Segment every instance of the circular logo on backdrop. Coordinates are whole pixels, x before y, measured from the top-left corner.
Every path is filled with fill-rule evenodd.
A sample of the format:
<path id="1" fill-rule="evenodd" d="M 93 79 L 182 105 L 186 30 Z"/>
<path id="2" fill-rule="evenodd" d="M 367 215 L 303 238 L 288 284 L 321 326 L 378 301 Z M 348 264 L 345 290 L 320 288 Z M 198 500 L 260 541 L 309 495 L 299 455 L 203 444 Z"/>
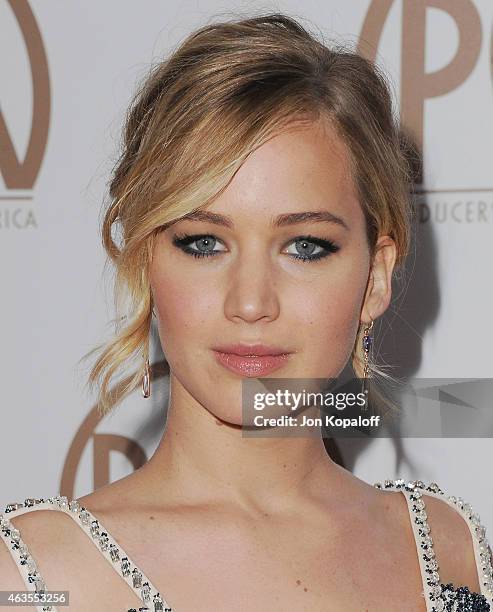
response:
<path id="1" fill-rule="evenodd" d="M 98 426 L 105 419 L 99 415 L 97 404 L 90 410 L 75 434 L 64 462 L 60 486 L 60 493 L 70 499 L 76 498 L 75 494 L 77 477 L 81 467 L 83 454 L 86 449 L 92 450 L 89 463 L 92 470 L 93 491 L 114 481 L 111 476 L 110 463 L 111 453 L 119 453 L 124 455 L 135 471 L 147 462 L 147 458 L 145 450 L 137 441 L 125 435 L 114 433 L 97 433 Z M 324 438 L 324 445 L 327 452 L 333 460 L 341 466 L 345 467 L 344 459 L 336 440 L 332 438 Z M 151 379 L 154 386 L 157 381 L 169 377 L 170 372 L 168 362 L 164 360 L 151 365 Z M 160 438 L 165 427 L 165 421 L 161 431 L 161 422 L 156 429 L 156 423 L 151 423 L 152 430 L 158 429 L 157 433 Z M 134 375 L 130 375 L 117 385 L 123 389 L 129 382 Z M 158 392 L 158 401 L 159 411 L 164 403 L 162 397 Z M 136 401 L 131 407 L 137 407 Z M 219 421 L 215 422 L 220 425 Z"/>
<path id="2" fill-rule="evenodd" d="M 110 473 L 110 459 L 111 453 L 119 453 L 127 458 L 135 471 L 147 461 L 146 452 L 137 441 L 125 435 L 114 433 L 102 433 L 97 431 L 100 424 L 105 418 L 100 416 L 97 403 L 90 410 L 75 433 L 63 465 L 60 487 L 61 494 L 73 500 L 76 486 L 77 475 L 82 461 L 83 454 L 87 447 L 93 452 L 90 461 L 93 480 L 93 491 L 109 483 L 113 480 Z M 166 361 L 161 361 L 151 366 L 151 377 L 153 384 L 169 375 L 169 368 Z M 117 384 L 119 388 L 125 388 L 134 376 L 130 375 Z"/>
<path id="3" fill-rule="evenodd" d="M 0 199 L 11 206 L 0 207 L 0 229 L 7 229 L 11 227 L 21 228 L 36 224 L 33 213 L 26 207 L 11 208 L 12 203 L 19 203 L 32 200 L 32 191 L 39 173 L 45 153 L 49 131 L 51 102 L 50 95 L 50 82 L 47 56 L 38 24 L 27 0 L 7 0 L 17 24 L 25 46 L 18 45 L 18 50 L 25 49 L 29 65 L 32 89 L 32 110 L 30 116 L 26 116 L 25 121 L 29 123 L 29 133 L 27 147 L 23 154 L 17 153 L 15 146 L 15 134 L 13 128 L 9 126 L 6 116 L 0 111 L 0 170 L 5 187 L 4 193 L 0 193 Z"/>

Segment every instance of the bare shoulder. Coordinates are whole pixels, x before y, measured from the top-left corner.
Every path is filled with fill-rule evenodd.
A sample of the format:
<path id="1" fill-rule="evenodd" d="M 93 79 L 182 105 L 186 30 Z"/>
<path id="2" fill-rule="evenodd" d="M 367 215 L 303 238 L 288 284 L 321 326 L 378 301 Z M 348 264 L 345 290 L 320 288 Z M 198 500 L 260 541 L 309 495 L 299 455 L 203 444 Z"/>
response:
<path id="1" fill-rule="evenodd" d="M 69 552 L 78 543 L 83 541 L 83 535 L 65 511 L 34 507 L 33 509 L 10 519 L 11 524 L 19 530 L 21 538 L 33 555 L 35 551 L 47 556 L 47 552 L 54 551 L 59 556 Z"/>
<path id="2" fill-rule="evenodd" d="M 91 511 L 108 513 L 113 509 L 134 505 L 136 499 L 143 499 L 150 491 L 151 488 L 141 483 L 145 480 L 141 476 L 143 470 L 140 468 L 130 474 L 117 480 L 100 487 L 90 493 L 76 499 L 77 502 Z"/>
<path id="3" fill-rule="evenodd" d="M 60 562 L 65 559 L 73 559 L 73 563 L 77 564 L 78 555 L 73 555 L 73 550 L 80 550 L 82 557 L 85 547 L 84 534 L 74 525 L 73 521 L 65 512 L 46 509 L 34 509 L 11 519 L 11 524 L 19 530 L 22 541 L 28 548 L 30 556 L 34 559 L 42 576 L 50 590 L 65 590 L 63 585 L 69 582 L 70 572 L 66 571 L 71 564 Z"/>
<path id="4" fill-rule="evenodd" d="M 470 591 L 480 592 L 480 577 L 482 570 L 478 565 L 476 558 L 474 540 L 478 541 L 475 532 L 476 524 L 480 526 L 480 519 L 476 513 L 475 524 L 471 523 L 466 513 L 453 503 L 449 503 L 442 495 L 436 496 L 431 494 L 423 493 L 423 499 L 425 503 L 428 517 L 427 521 L 431 530 L 430 534 L 432 538 L 437 561 L 439 566 L 438 570 L 442 584 L 452 583 L 455 587 L 467 586 Z M 489 549 L 487 554 L 492 554 Z"/>
<path id="5" fill-rule="evenodd" d="M 401 477 L 395 480 L 388 479 L 373 484 L 378 490 L 391 492 L 400 491 L 405 492 L 410 508 L 419 513 L 425 509 L 426 514 L 418 520 L 411 514 L 412 526 L 420 525 L 425 518 L 426 530 L 419 529 L 422 538 L 421 547 L 425 550 L 432 544 L 434 555 L 433 562 L 429 561 L 431 567 L 428 567 L 427 555 L 423 556 L 426 566 L 426 571 L 437 571 L 440 582 L 446 585 L 451 584 L 454 590 L 460 587 L 467 587 L 471 593 L 480 593 L 484 591 L 489 603 L 493 598 L 493 562 L 491 546 L 488 540 L 485 528 L 478 513 L 461 498 L 446 493 L 434 482 L 426 484 L 419 480 L 407 481 Z M 431 538 L 431 543 L 424 539 L 426 535 Z M 423 505 L 416 501 L 421 500 Z"/>
<path id="6" fill-rule="evenodd" d="M 10 517 L 7 512 L 4 516 L 8 523 L 3 530 L 4 537 L 0 543 L 0 590 L 17 590 L 21 591 L 30 590 L 21 573 L 19 554 L 12 546 L 13 541 L 26 546 L 30 559 L 31 567 L 25 570 L 33 573 L 37 570 L 41 579 L 46 581 L 45 567 L 48 563 L 43 563 L 43 573 L 40 572 L 38 562 L 40 558 L 45 560 L 46 553 L 50 540 L 55 546 L 57 542 L 55 534 L 60 532 L 55 527 L 54 513 L 47 510 L 31 510 L 17 517 L 15 511 Z M 34 610 L 32 606 L 21 606 L 20 610 Z M 16 541 L 11 538 L 12 529 L 16 529 Z M 49 585 L 50 590 L 55 588 Z"/>
<path id="7" fill-rule="evenodd" d="M 69 591 L 70 609 L 77 612 L 89 609 L 97 609 L 98 602 L 108 600 L 108 585 L 114 595 L 113 599 L 120 604 L 122 600 L 128 600 L 128 586 L 124 585 L 124 590 L 119 589 L 119 580 L 114 572 L 88 537 L 66 511 L 34 507 L 25 513 L 9 518 L 10 524 L 19 531 L 20 540 L 27 548 L 28 552 L 48 590 L 53 591 Z M 0 580 L 2 589 L 26 590 L 27 588 L 16 564 L 4 544 L 0 559 Z M 91 589 L 87 589 L 87 584 L 91 584 Z M 29 607 L 25 610 L 34 610 Z"/>

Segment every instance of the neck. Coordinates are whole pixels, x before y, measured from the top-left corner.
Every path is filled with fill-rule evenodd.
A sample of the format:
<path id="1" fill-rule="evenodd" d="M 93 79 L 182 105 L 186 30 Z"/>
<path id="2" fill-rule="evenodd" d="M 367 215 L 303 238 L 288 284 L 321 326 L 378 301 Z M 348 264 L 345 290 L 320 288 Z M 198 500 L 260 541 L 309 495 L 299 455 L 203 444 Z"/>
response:
<path id="1" fill-rule="evenodd" d="M 304 498 L 319 498 L 334 492 L 346 472 L 328 456 L 322 437 L 243 437 L 241 428 L 221 421 L 193 399 L 187 391 L 172 378 L 168 415 L 165 432 L 154 454 L 141 470 L 148 480 L 148 490 L 153 491 L 153 503 L 176 501 L 181 504 L 196 506 L 220 504 L 234 504 L 250 512 L 265 511 L 281 511 Z"/>

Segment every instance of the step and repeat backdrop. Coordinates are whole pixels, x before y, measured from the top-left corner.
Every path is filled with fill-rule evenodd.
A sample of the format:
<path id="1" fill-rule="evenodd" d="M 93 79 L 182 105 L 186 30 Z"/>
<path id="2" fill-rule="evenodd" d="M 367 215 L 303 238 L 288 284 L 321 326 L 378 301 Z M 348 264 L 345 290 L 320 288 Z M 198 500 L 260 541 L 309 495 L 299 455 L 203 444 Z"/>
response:
<path id="1" fill-rule="evenodd" d="M 134 90 L 153 63 L 165 57 L 192 30 L 215 19 L 250 16 L 260 11 L 278 10 L 298 18 L 330 44 L 344 42 L 377 62 L 390 78 L 397 113 L 421 149 L 420 178 L 415 187 L 416 229 L 404 283 L 396 284 L 393 303 L 376 327 L 377 362 L 394 365 L 397 377 L 493 379 L 492 343 L 493 263 L 493 175 L 492 171 L 493 115 L 492 43 L 493 5 L 490 0 L 351 0 L 246 2 L 147 0 L 124 2 L 109 0 L 99 3 L 53 0 L 0 0 L 0 187 L 1 335 L 0 504 L 58 494 L 79 497 L 136 469 L 151 456 L 165 427 L 168 379 L 164 370 L 154 378 L 152 399 L 145 400 L 138 389 L 110 415 L 100 420 L 94 398 L 85 386 L 91 361 L 80 361 L 82 356 L 113 333 L 112 274 L 106 264 L 99 233 L 100 213 L 111 169 L 117 157 L 122 121 Z M 399 477 L 437 482 L 446 493 L 462 497 L 478 511 L 489 531 L 493 530 L 493 492 L 490 469 L 493 439 L 485 435 L 474 437 L 422 437 L 337 440 L 335 451 L 339 461 L 368 483 Z M 152 350 L 154 365 L 163 361 L 155 332 Z"/>

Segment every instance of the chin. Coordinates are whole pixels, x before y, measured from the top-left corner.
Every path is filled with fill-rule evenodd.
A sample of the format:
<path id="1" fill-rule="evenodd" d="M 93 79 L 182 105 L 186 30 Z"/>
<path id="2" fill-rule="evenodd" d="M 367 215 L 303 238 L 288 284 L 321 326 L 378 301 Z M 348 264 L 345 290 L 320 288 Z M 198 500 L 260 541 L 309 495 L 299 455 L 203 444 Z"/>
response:
<path id="1" fill-rule="evenodd" d="M 241 428 L 243 424 L 241 412 L 236 411 L 233 413 L 230 412 L 218 413 L 217 412 L 211 413 L 214 419 L 217 426 L 222 426 L 236 428 Z"/>

